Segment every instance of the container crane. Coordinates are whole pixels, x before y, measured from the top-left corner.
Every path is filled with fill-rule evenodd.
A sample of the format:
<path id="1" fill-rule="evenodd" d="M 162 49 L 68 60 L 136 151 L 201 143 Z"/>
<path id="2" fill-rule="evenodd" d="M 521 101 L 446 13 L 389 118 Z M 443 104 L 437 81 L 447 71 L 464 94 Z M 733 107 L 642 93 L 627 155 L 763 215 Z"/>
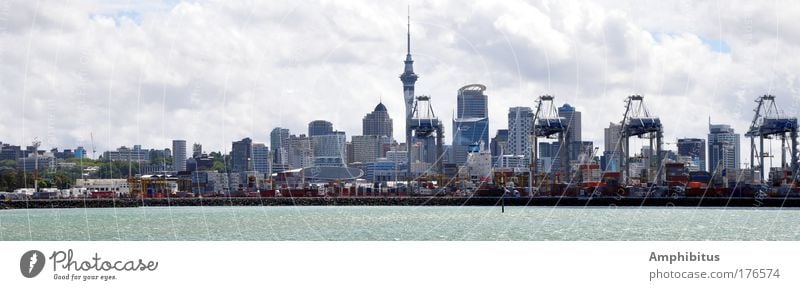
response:
<path id="1" fill-rule="evenodd" d="M 776 96 L 770 95 L 764 95 L 759 97 L 755 101 L 757 104 L 754 117 L 748 130 L 745 136 L 750 138 L 750 162 L 753 173 L 752 179 L 755 179 L 755 170 L 758 170 L 763 183 L 763 175 L 765 171 L 764 164 L 764 158 L 770 155 L 764 153 L 764 139 L 780 138 L 781 142 L 781 168 L 788 169 L 792 172 L 792 179 L 796 181 L 798 174 L 798 159 L 800 158 L 798 144 L 798 125 L 797 118 L 791 118 L 780 116 L 778 108 L 774 101 Z M 790 144 L 788 150 L 791 156 L 790 164 L 787 164 L 786 151 L 787 153 L 787 137 Z M 758 148 L 755 141 L 758 137 Z"/>
<path id="2" fill-rule="evenodd" d="M 659 118 L 650 115 L 644 104 L 643 96 L 639 95 L 630 95 L 626 101 L 626 109 L 621 122 L 622 127 L 620 136 L 623 147 L 622 149 L 623 153 L 621 160 L 625 183 L 629 183 L 630 173 L 630 169 L 628 157 L 630 152 L 629 143 L 630 137 L 648 138 L 650 142 L 650 149 L 651 155 L 649 159 L 650 163 L 648 173 L 655 172 L 653 182 L 658 185 L 662 184 L 662 175 L 661 165 L 663 161 L 662 150 L 663 127 Z"/>
<path id="3" fill-rule="evenodd" d="M 92 159 L 95 160 L 96 160 L 96 156 L 95 155 L 96 151 L 94 142 L 93 133 L 94 132 L 90 132 L 91 147 L 92 151 Z"/>
<path id="4" fill-rule="evenodd" d="M 560 162 L 559 171 L 564 173 L 565 180 L 569 180 L 570 176 L 569 159 L 570 146 L 571 142 L 566 126 L 566 120 L 558 116 L 557 110 L 553 102 L 554 97 L 550 95 L 543 95 L 538 99 L 532 123 L 533 125 L 531 163 L 532 173 L 532 177 L 538 173 L 538 138 L 558 139 L 561 148 L 558 151 L 558 157 Z"/>
<path id="5" fill-rule="evenodd" d="M 34 192 L 38 192 L 38 183 L 39 175 L 38 156 L 39 156 L 38 149 L 41 144 L 41 141 L 38 141 L 35 137 L 32 143 L 32 144 L 34 159 Z"/>
<path id="6" fill-rule="evenodd" d="M 412 109 L 409 129 L 413 132 L 413 136 L 415 140 L 421 141 L 423 156 L 419 157 L 424 161 L 433 161 L 433 166 L 438 174 L 442 173 L 443 144 L 444 130 L 443 123 L 436 117 L 431 104 L 429 96 L 417 96 Z M 411 168 L 412 160 L 409 160 L 409 171 Z"/>

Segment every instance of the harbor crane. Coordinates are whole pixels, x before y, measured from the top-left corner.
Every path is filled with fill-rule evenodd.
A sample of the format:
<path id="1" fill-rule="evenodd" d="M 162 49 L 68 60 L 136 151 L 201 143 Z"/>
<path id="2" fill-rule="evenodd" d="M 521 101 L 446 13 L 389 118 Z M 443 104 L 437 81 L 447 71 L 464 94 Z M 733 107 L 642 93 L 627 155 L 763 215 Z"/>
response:
<path id="1" fill-rule="evenodd" d="M 543 95 L 538 99 L 532 123 L 533 125 L 531 163 L 532 172 L 534 177 L 538 172 L 538 138 L 557 139 L 560 145 L 558 152 L 559 165 L 558 170 L 564 174 L 565 180 L 569 180 L 570 176 L 569 159 L 570 146 L 572 142 L 568 133 L 568 125 L 565 119 L 559 116 L 553 101 L 554 97 L 550 95 Z"/>
<path id="2" fill-rule="evenodd" d="M 38 149 L 41 145 L 41 141 L 40 141 L 35 137 L 32 143 L 31 147 L 33 148 L 34 162 L 34 192 L 38 192 L 39 167 L 38 160 L 39 152 L 38 154 Z"/>
<path id="3" fill-rule="evenodd" d="M 798 175 L 798 159 L 800 158 L 798 144 L 798 123 L 797 118 L 789 118 L 781 115 L 777 106 L 774 101 L 776 96 L 770 95 L 764 95 L 759 97 L 755 101 L 757 104 L 754 117 L 748 130 L 745 136 L 750 138 L 750 162 L 753 173 L 752 179 L 755 179 L 755 170 L 758 170 L 763 180 L 764 169 L 764 158 L 769 155 L 764 153 L 764 139 L 768 139 L 779 138 L 781 142 L 781 168 L 791 170 L 793 180 L 796 180 Z M 787 140 L 789 143 L 790 161 L 791 163 L 787 165 Z M 756 144 L 756 138 L 758 138 L 758 147 Z"/>
<path id="4" fill-rule="evenodd" d="M 422 147 L 422 153 L 421 160 L 433 163 L 433 166 L 438 174 L 442 174 L 442 168 L 444 127 L 442 122 L 436 116 L 434 112 L 430 100 L 430 96 L 417 96 L 413 106 L 409 123 L 409 130 L 413 131 L 413 135 L 414 140 L 420 142 Z M 409 160 L 409 167 L 413 163 Z"/>
<path id="5" fill-rule="evenodd" d="M 90 132 L 91 145 L 92 153 L 92 159 L 95 160 L 96 160 L 96 156 L 95 155 L 96 151 L 94 142 L 93 133 L 94 132 Z"/>
<path id="6" fill-rule="evenodd" d="M 630 166 L 628 158 L 630 150 L 629 145 L 630 137 L 648 138 L 651 155 L 649 159 L 650 163 L 648 175 L 654 174 L 652 181 L 656 184 L 662 184 L 662 169 L 663 155 L 662 150 L 663 128 L 660 118 L 651 116 L 646 107 L 643 100 L 643 96 L 639 95 L 630 95 L 626 101 L 626 109 L 621 122 L 621 132 L 620 137 L 622 140 L 622 156 L 621 160 L 625 183 L 628 184 L 630 177 Z"/>

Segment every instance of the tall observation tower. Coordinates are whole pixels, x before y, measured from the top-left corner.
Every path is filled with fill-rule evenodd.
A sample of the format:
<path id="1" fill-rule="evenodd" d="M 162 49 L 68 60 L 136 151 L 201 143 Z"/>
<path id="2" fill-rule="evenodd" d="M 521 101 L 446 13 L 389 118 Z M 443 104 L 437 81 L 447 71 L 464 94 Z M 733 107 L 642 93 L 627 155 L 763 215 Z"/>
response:
<path id="1" fill-rule="evenodd" d="M 409 13 L 407 25 L 407 54 L 404 63 L 404 71 L 400 76 L 403 86 L 403 90 L 405 106 L 405 118 L 406 146 L 408 167 L 408 171 L 410 174 L 412 159 L 411 161 L 412 130 L 410 126 L 410 119 L 412 118 L 412 114 L 414 99 L 414 87 L 418 77 L 413 70 L 413 62 L 410 50 L 410 13 Z"/>

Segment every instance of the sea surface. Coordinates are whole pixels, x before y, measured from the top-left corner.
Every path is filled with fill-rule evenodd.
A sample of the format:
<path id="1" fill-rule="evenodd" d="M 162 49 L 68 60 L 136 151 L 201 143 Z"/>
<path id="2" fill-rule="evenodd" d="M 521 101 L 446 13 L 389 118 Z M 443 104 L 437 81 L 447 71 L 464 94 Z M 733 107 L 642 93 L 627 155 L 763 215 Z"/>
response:
<path id="1" fill-rule="evenodd" d="M 800 240 L 800 210 L 783 208 L 675 208 L 653 207 L 506 207 L 503 214 L 500 207 L 414 206 L 284 206 L 249 207 L 169 207 L 113 208 L 29 209 L 0 210 L 0 240 L 51 240 L 55 241 L 108 240 L 373 240 L 384 241 L 407 240 L 531 240 L 535 241 L 546 240 Z"/>

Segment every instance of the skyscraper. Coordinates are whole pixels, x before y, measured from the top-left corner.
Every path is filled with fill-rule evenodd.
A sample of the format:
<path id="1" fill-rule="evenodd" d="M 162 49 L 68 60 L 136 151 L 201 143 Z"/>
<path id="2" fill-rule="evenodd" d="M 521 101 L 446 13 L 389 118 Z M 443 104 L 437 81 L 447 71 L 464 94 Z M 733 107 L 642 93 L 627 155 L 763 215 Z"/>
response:
<path id="1" fill-rule="evenodd" d="M 354 160 L 356 159 L 354 155 L 354 146 L 353 142 L 346 142 L 346 159 L 344 163 L 347 164 L 349 164 L 357 161 Z"/>
<path id="2" fill-rule="evenodd" d="M 578 160 L 578 155 L 577 153 L 582 151 L 581 148 L 583 145 L 581 137 L 581 112 L 576 111 L 575 107 L 565 104 L 558 108 L 558 116 L 564 119 L 567 123 L 567 133 L 569 136 L 569 143 L 566 149 L 569 150 L 569 161 L 574 161 Z"/>
<path id="3" fill-rule="evenodd" d="M 453 122 L 453 142 L 452 150 L 453 162 L 457 164 L 462 164 L 466 161 L 470 146 L 483 143 L 483 146 L 489 146 L 488 109 L 487 103 L 489 98 L 484 94 L 486 87 L 480 84 L 473 84 L 465 86 L 458 90 L 456 119 Z"/>
<path id="4" fill-rule="evenodd" d="M 288 142 L 290 134 L 289 133 L 289 129 L 279 128 L 281 127 L 276 127 L 271 131 L 270 136 L 270 147 L 273 153 L 273 163 L 282 165 L 289 164 L 288 155 Z"/>
<path id="5" fill-rule="evenodd" d="M 699 168 L 699 170 L 704 171 L 706 170 L 706 147 L 705 140 L 697 138 L 685 138 L 683 139 L 678 139 L 677 142 L 678 152 L 678 156 L 683 156 L 690 157 L 696 164 Z"/>
<path id="6" fill-rule="evenodd" d="M 308 136 L 311 137 L 322 135 L 327 135 L 333 133 L 333 126 L 331 122 L 323 120 L 316 120 L 308 123 Z"/>
<path id="7" fill-rule="evenodd" d="M 594 151 L 594 143 L 591 141 L 578 141 L 574 142 L 570 149 L 570 160 L 576 160 L 582 163 L 589 163 L 594 157 L 595 152 Z"/>
<path id="8" fill-rule="evenodd" d="M 265 144 L 261 143 L 252 143 L 252 159 L 253 169 L 258 172 L 263 174 L 267 174 L 271 173 L 269 166 L 269 149 Z"/>
<path id="9" fill-rule="evenodd" d="M 294 135 L 288 136 L 285 148 L 286 156 L 286 164 L 295 169 L 309 167 L 313 165 L 313 152 L 310 138 L 304 134 L 298 136 Z"/>
<path id="10" fill-rule="evenodd" d="M 339 166 L 344 167 L 347 159 L 346 144 L 346 136 L 345 132 L 340 131 L 336 131 L 326 135 L 319 135 L 311 137 L 313 151 L 314 165 L 319 166 Z"/>
<path id="11" fill-rule="evenodd" d="M 573 107 L 568 104 L 564 104 L 563 106 L 558 108 L 558 113 L 559 117 L 564 118 L 568 125 L 567 127 L 567 131 L 569 135 L 569 140 L 574 142 L 578 141 L 582 141 L 581 126 L 581 112 L 576 111 L 575 107 Z"/>
<path id="12" fill-rule="evenodd" d="M 531 108 L 527 107 L 513 107 L 509 109 L 508 118 L 508 133 L 507 152 L 502 153 L 505 155 L 515 155 L 530 156 L 531 142 L 530 136 L 532 132 L 532 125 L 534 114 Z"/>
<path id="13" fill-rule="evenodd" d="M 472 118 L 470 117 L 483 118 L 488 117 L 488 98 L 484 93 L 486 89 L 486 86 L 479 84 L 472 84 L 464 86 L 458 90 L 457 101 L 457 110 L 456 114 L 457 118 Z"/>
<path id="14" fill-rule="evenodd" d="M 623 150 L 621 142 L 621 134 L 622 126 L 611 122 L 608 127 L 604 129 L 604 148 L 603 157 L 604 163 L 602 169 L 606 171 L 620 171 L 621 159 L 623 155 L 622 150 Z"/>
<path id="15" fill-rule="evenodd" d="M 374 162 L 383 155 L 383 145 L 390 142 L 387 136 L 367 135 L 362 136 L 352 136 L 353 160 L 350 162 L 360 162 L 365 163 L 370 162 Z"/>
<path id="16" fill-rule="evenodd" d="M 74 157 L 77 158 L 82 158 L 86 157 L 86 151 L 84 147 L 80 146 L 78 146 L 74 151 Z M 0 160 L 2 160 L 2 152 L 0 152 Z M 2 146 L 5 148 L 5 145 Z"/>
<path id="17" fill-rule="evenodd" d="M 252 170 L 252 140 L 249 138 L 244 138 L 243 140 L 232 142 L 231 161 L 231 170 L 235 172 L 251 171 Z"/>
<path id="18" fill-rule="evenodd" d="M 393 122 L 389 115 L 385 106 L 381 103 L 379 103 L 372 112 L 367 114 L 362 120 L 362 134 L 366 136 L 386 136 L 391 138 L 393 133 Z"/>
<path id="19" fill-rule="evenodd" d="M 490 151 L 494 159 L 492 164 L 495 164 L 499 157 L 507 154 L 508 149 L 508 144 L 509 130 L 505 129 L 497 130 L 496 136 L 492 138 L 490 142 Z"/>
<path id="20" fill-rule="evenodd" d="M 709 124 L 708 147 L 708 166 L 710 172 L 718 172 L 720 175 L 722 169 L 740 169 L 740 134 L 738 134 L 728 125 L 721 124 L 715 125 Z"/>
<path id="21" fill-rule="evenodd" d="M 539 142 L 537 148 L 538 152 L 537 153 L 538 155 L 536 167 L 542 172 L 553 172 L 557 171 L 560 167 L 560 159 L 561 154 L 558 154 L 564 149 L 560 147 L 560 142 Z"/>
<path id="22" fill-rule="evenodd" d="M 202 145 L 198 143 L 194 143 L 193 146 L 192 150 L 193 150 L 192 156 L 193 158 L 197 158 L 201 156 L 203 152 L 202 151 Z"/>
<path id="23" fill-rule="evenodd" d="M 176 171 L 186 171 L 187 150 L 186 145 L 186 140 L 173 140 L 172 143 L 173 165 Z"/>

